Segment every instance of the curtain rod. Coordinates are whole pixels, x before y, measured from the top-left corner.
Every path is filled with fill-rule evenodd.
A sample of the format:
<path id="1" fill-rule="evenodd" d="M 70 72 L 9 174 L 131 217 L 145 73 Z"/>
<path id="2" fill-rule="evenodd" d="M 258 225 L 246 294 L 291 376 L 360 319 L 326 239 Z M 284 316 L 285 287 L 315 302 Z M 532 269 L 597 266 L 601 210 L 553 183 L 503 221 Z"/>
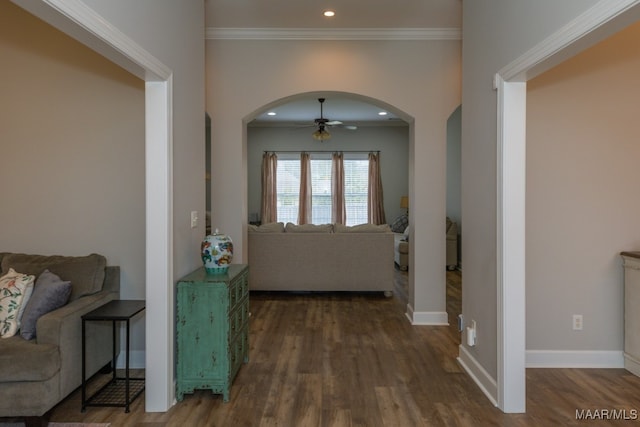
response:
<path id="1" fill-rule="evenodd" d="M 336 152 L 345 153 L 380 153 L 380 150 L 351 150 L 353 151 L 345 150 L 347 151 L 341 150 L 329 150 L 319 151 L 297 150 L 266 150 L 262 153 L 304 153 L 302 152 L 309 153 L 332 153 Z"/>

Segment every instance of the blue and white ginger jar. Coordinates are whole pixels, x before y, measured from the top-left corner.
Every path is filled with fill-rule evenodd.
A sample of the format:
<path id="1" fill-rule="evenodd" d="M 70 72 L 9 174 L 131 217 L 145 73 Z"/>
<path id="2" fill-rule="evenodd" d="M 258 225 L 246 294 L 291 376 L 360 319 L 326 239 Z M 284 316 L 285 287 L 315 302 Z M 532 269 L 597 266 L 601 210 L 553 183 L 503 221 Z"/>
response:
<path id="1" fill-rule="evenodd" d="M 208 274 L 222 274 L 226 273 L 233 256 L 233 244 L 231 239 L 229 236 L 219 233 L 218 228 L 213 235 L 207 235 L 204 239 L 201 245 L 201 254 L 205 269 Z"/>

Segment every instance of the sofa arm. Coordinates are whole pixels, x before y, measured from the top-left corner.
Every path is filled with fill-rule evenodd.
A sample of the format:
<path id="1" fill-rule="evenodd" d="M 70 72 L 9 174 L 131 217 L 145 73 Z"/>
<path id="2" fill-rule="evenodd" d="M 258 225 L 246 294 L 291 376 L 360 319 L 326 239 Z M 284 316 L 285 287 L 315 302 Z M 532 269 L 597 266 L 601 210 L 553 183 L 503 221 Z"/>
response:
<path id="1" fill-rule="evenodd" d="M 61 396 L 65 396 L 81 385 L 82 339 L 82 321 L 81 316 L 118 297 L 116 292 L 102 291 L 95 294 L 82 297 L 58 309 L 44 315 L 39 318 L 36 325 L 36 339 L 38 343 L 44 343 L 53 344 L 59 347 L 61 363 L 60 376 L 60 388 Z M 111 342 L 110 328 L 104 328 L 108 325 L 91 325 L 91 329 L 87 329 L 87 348 L 91 350 L 91 354 L 87 358 L 87 376 L 91 375 L 111 360 Z"/>
<path id="2" fill-rule="evenodd" d="M 37 322 L 36 329 L 37 342 L 58 345 L 62 345 L 69 338 L 68 334 L 76 329 L 81 333 L 81 316 L 89 312 L 114 299 L 117 295 L 112 292 L 101 291 L 95 294 L 82 297 L 60 308 L 50 312 L 40 317 Z M 74 343 L 65 343 L 72 345 Z"/>

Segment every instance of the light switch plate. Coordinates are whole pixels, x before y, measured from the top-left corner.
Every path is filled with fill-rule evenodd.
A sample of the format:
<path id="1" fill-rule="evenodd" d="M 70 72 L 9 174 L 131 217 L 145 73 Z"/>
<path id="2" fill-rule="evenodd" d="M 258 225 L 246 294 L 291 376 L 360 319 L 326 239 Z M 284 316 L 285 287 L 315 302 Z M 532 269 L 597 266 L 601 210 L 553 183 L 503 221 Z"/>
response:
<path id="1" fill-rule="evenodd" d="M 191 211 L 191 228 L 196 228 L 198 224 L 198 212 L 196 211 Z"/>

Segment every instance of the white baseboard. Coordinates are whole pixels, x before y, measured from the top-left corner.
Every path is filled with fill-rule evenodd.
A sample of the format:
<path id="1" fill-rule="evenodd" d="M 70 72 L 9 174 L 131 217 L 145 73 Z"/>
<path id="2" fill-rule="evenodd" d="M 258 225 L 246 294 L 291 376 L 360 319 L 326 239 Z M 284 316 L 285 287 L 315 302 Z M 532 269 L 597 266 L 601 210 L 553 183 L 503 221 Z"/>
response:
<path id="1" fill-rule="evenodd" d="M 406 315 L 412 325 L 420 325 L 443 326 L 449 326 L 448 318 L 448 314 L 445 312 L 416 312 L 410 304 L 407 304 L 407 308 Z"/>
<path id="2" fill-rule="evenodd" d="M 624 368 L 632 373 L 637 376 L 640 376 L 640 360 L 639 360 L 631 355 L 625 353 L 624 356 Z"/>
<path id="3" fill-rule="evenodd" d="M 556 350 L 526 350 L 526 368 L 624 368 L 624 355 L 623 351 L 578 351 Z"/>
<path id="4" fill-rule="evenodd" d="M 498 393 L 496 380 L 489 375 L 487 371 L 483 368 L 466 348 L 462 344 L 459 347 L 459 355 L 457 360 L 464 369 L 494 406 L 497 406 L 497 399 Z"/>
<path id="5" fill-rule="evenodd" d="M 129 365 L 130 369 L 144 369 L 146 365 L 146 354 L 144 350 L 131 350 L 130 353 Z M 116 369 L 125 369 L 125 355 L 122 350 L 118 355 L 116 359 Z"/>

